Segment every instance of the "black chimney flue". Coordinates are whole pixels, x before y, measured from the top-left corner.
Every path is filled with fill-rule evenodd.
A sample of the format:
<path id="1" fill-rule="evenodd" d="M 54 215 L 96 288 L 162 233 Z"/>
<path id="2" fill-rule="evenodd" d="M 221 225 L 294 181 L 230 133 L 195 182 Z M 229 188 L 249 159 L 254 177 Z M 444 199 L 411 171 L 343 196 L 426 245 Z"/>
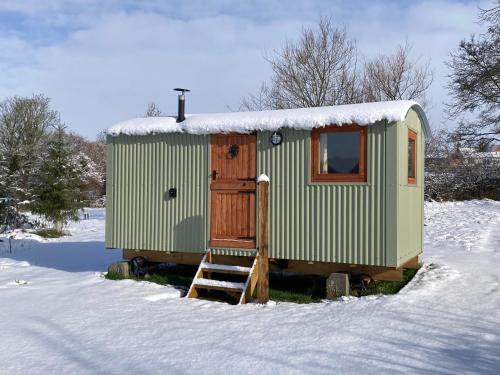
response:
<path id="1" fill-rule="evenodd" d="M 182 92 L 178 95 L 178 109 L 177 122 L 181 122 L 185 120 L 185 92 L 189 92 L 191 90 L 187 89 L 179 88 L 174 88 L 174 91 L 178 91 Z"/>

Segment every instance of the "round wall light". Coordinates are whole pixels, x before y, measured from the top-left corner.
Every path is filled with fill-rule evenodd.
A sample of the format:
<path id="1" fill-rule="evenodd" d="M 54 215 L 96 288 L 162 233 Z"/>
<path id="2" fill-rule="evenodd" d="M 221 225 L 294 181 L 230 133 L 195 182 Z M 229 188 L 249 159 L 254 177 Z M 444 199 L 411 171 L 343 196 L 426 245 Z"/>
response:
<path id="1" fill-rule="evenodd" d="M 273 132 L 270 138 L 271 143 L 275 146 L 279 145 L 281 144 L 283 140 L 283 136 L 280 132 L 276 131 L 274 132 Z"/>

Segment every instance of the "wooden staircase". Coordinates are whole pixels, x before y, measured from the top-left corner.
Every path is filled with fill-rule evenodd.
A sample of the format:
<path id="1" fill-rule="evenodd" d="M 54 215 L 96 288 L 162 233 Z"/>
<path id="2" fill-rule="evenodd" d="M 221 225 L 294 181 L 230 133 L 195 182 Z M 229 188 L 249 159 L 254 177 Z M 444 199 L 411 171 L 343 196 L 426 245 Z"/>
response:
<path id="1" fill-rule="evenodd" d="M 257 250 L 251 267 L 212 263 L 212 250 L 208 250 L 205 254 L 196 273 L 187 295 L 188 298 L 196 298 L 228 302 L 235 304 L 244 304 L 250 301 L 257 284 L 258 276 L 258 260 L 259 254 Z"/>
<path id="2" fill-rule="evenodd" d="M 187 298 L 199 298 L 229 302 L 235 304 L 244 304 L 250 301 L 256 286 L 258 301 L 263 304 L 269 302 L 269 283 L 268 238 L 269 234 L 268 213 L 269 178 L 264 175 L 257 179 L 258 197 L 258 249 L 251 252 L 255 255 L 250 268 L 246 265 L 220 264 L 212 262 L 212 251 L 208 249 L 202 260 L 187 294 Z M 232 257 L 233 261 L 242 257 Z"/>

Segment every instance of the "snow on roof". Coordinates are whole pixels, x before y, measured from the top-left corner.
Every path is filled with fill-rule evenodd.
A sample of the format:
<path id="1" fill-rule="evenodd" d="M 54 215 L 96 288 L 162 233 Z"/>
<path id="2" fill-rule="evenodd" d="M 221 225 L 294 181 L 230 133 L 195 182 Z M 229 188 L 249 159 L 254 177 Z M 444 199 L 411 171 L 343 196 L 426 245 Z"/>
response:
<path id="1" fill-rule="evenodd" d="M 142 135 L 162 133 L 184 132 L 181 123 L 177 123 L 175 117 L 146 117 L 144 118 L 136 118 L 124 121 L 116 124 L 107 130 L 107 134 L 115 136 L 120 134 L 133 135 Z"/>
<path id="2" fill-rule="evenodd" d="M 137 118 L 118 123 L 108 129 L 107 133 L 114 136 L 122 134 L 129 135 L 142 135 L 164 133 L 184 132 L 194 134 L 206 134 L 235 132 L 240 133 L 269 130 L 273 131 L 281 128 L 310 129 L 317 127 L 321 127 L 332 124 L 342 125 L 347 124 L 370 125 L 382 120 L 386 120 L 390 122 L 404 120 L 408 111 L 412 108 L 416 110 L 423 123 L 426 136 L 430 136 L 429 124 L 421 106 L 416 101 L 401 100 L 395 101 L 365 103 L 333 106 L 306 108 L 263 111 L 198 114 L 187 115 L 183 122 L 177 123 L 175 117 L 159 117 Z"/>

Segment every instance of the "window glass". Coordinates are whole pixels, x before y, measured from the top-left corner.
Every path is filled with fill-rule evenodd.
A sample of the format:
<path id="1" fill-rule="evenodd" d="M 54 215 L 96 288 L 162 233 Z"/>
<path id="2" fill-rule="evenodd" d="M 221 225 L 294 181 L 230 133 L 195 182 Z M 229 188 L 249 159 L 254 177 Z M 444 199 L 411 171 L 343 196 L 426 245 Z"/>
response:
<path id="1" fill-rule="evenodd" d="M 408 131 L 408 184 L 416 184 L 416 156 L 417 148 L 416 150 L 417 133 L 410 129 Z"/>
<path id="2" fill-rule="evenodd" d="M 367 182 L 366 154 L 367 150 L 366 132 L 366 128 L 353 124 L 342 126 L 330 125 L 323 128 L 317 128 L 312 130 L 311 135 L 311 182 Z"/>
<path id="3" fill-rule="evenodd" d="M 408 142 L 408 178 L 410 179 L 415 178 L 415 158 L 414 160 L 415 154 L 415 140 L 409 137 Z"/>
<path id="4" fill-rule="evenodd" d="M 359 173 L 359 164 L 360 152 L 359 148 L 360 142 L 360 131 L 354 131 L 352 132 L 328 132 L 320 134 L 320 174 L 355 174 Z"/>

